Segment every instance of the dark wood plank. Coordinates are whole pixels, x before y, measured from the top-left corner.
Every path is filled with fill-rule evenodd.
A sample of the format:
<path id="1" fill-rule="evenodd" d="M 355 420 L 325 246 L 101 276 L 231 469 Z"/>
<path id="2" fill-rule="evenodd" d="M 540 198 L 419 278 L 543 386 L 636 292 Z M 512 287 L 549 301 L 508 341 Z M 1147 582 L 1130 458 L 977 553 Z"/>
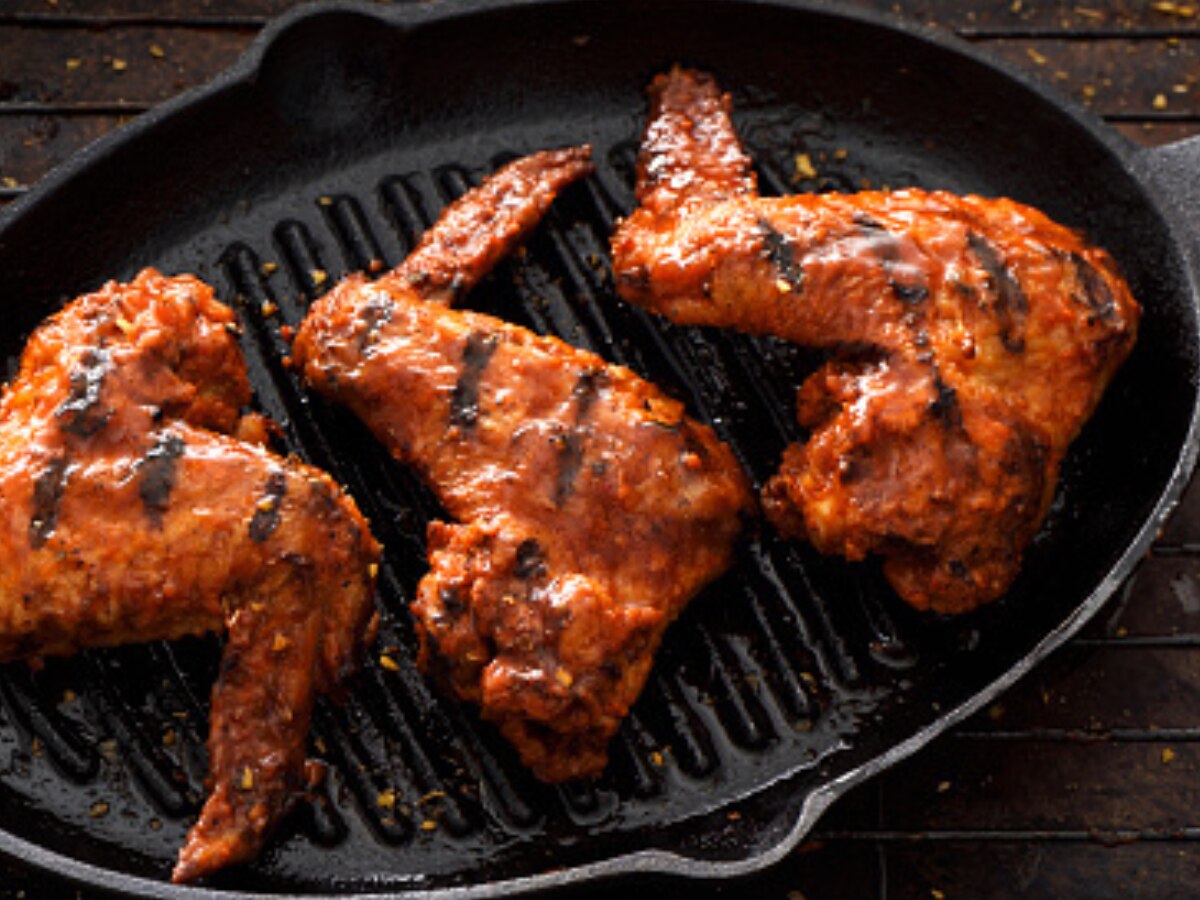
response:
<path id="1" fill-rule="evenodd" d="M 989 41 L 983 47 L 988 53 L 1031 74 L 1060 92 L 1098 113 L 1108 116 L 1188 116 L 1200 119 L 1200 39 L 1115 39 L 1084 41 L 1056 39 L 1005 39 Z"/>
<path id="2" fill-rule="evenodd" d="M 131 117 L 109 116 L 79 116 L 67 117 L 48 115 L 13 116 L 0 120 L 0 177 L 4 187 L 17 188 L 31 185 L 84 146 L 117 128 Z"/>
<path id="3" fill-rule="evenodd" d="M 1113 845 L 1090 842 L 1048 843 L 1039 841 L 955 842 L 912 842 L 887 845 L 884 854 L 888 884 L 887 900 L 1067 900 L 1074 897 L 1089 900 L 1190 900 L 1200 872 L 1200 843 L 1142 841 Z"/>
<path id="4" fill-rule="evenodd" d="M 146 107 L 167 99 L 184 89 L 204 81 L 235 61 L 256 32 L 251 29 L 172 29 L 139 27 L 57 30 L 0 25 L 0 61 L 0 103 L 10 106 L 32 105 L 53 107 L 56 111 L 78 105 Z"/>
<path id="5" fill-rule="evenodd" d="M 1182 556 L 1154 554 L 1142 563 L 1123 587 L 1106 612 L 1088 625 L 1083 634 L 1088 640 L 1107 639 L 1119 643 L 1144 643 L 1161 638 L 1160 643 L 1190 642 L 1200 651 L 1200 557 L 1192 555 Z"/>
<path id="6" fill-rule="evenodd" d="M 1069 737 L 1101 738 L 1116 732 L 1193 731 L 1200 739 L 1200 647 L 1092 647 L 1075 645 L 1063 648 L 1001 699 L 963 727 L 971 732 L 1016 733 L 1035 731 L 1053 731 Z"/>
<path id="7" fill-rule="evenodd" d="M 1160 146 L 1200 135 L 1200 123 L 1183 121 L 1123 121 L 1112 123 L 1116 130 L 1135 143 L 1147 146 Z"/>
<path id="8" fill-rule="evenodd" d="M 1200 743 L 1171 741 L 1119 742 L 998 741 L 981 739 L 953 738 L 939 741 L 924 750 L 920 756 L 882 776 L 883 830 L 900 832 L 959 831 L 1045 832 L 1051 835 L 1120 839 L 1122 832 L 1163 836 L 1200 836 Z"/>
<path id="9" fill-rule="evenodd" d="M 995 34 L 1036 31 L 1040 33 L 1056 31 L 1082 35 L 1116 32 L 1161 31 L 1191 32 L 1200 26 L 1200 11 L 1195 3 L 1155 3 L 1138 0 L 1000 0 L 996 2 L 965 2 L 955 0 L 849 0 L 848 5 L 876 11 L 895 13 L 906 19 L 942 28 L 976 34 Z"/>
<path id="10" fill-rule="evenodd" d="M 998 2 L 963 2 L 959 0 L 843 0 L 844 4 L 871 12 L 898 15 L 906 19 L 971 34 L 986 35 L 1018 32 L 1069 32 L 1075 34 L 1102 34 L 1114 32 L 1193 32 L 1200 28 L 1200 12 L 1194 2 L 1138 2 L 1134 0 L 1002 0 Z M 117 19 L 121 18 L 262 21 L 300 4 L 298 0 L 8 0 L 0 14 L 16 18 Z"/>
<path id="11" fill-rule="evenodd" d="M 274 16 L 300 4 L 301 0 L 7 0 L 0 15 L 27 20 L 31 17 L 58 19 L 99 18 L 125 18 L 132 17 L 193 22 L 198 19 L 222 20 L 233 19 L 240 21 L 251 19 L 262 20 Z"/>

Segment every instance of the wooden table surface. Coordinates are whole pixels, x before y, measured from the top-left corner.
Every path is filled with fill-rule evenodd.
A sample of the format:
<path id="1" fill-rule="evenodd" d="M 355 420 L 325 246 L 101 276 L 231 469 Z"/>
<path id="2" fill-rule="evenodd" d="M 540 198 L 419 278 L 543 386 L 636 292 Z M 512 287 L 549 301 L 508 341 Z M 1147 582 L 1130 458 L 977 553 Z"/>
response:
<path id="1" fill-rule="evenodd" d="M 799 851 L 767 873 L 736 883 L 700 887 L 641 882 L 621 888 L 628 896 L 756 897 L 765 898 L 889 898 L 1200 898 L 1200 488 L 1194 486 L 1147 560 L 1098 619 L 994 706 L 838 803 Z M 286 0 L 0 0 L 0 204 L 13 200 L 82 146 L 232 63 L 267 20 L 295 4 Z M 1122 0 L 900 0 L 856 0 L 848 5 L 889 11 L 952 32 L 1037 77 L 1095 112 L 1134 142 L 1153 146 L 1200 133 L 1200 4 Z M 77 890 L 0 860 L 0 897 L 76 897 Z M 611 897 L 611 888 L 574 892 L 573 897 Z"/>

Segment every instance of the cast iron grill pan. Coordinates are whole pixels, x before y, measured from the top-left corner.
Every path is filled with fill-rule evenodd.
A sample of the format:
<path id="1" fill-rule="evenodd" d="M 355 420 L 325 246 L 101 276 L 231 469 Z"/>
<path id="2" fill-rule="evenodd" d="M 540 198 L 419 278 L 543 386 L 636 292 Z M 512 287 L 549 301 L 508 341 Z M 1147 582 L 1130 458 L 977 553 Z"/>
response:
<path id="1" fill-rule="evenodd" d="M 1 346 L 14 359 L 30 329 L 66 298 L 147 265 L 200 274 L 238 311 L 258 406 L 283 426 L 283 448 L 327 469 L 355 495 L 387 549 L 378 599 L 385 614 L 376 646 L 344 705 L 320 703 L 310 752 L 329 766 L 325 784 L 292 816 L 259 862 L 215 877 L 213 889 L 313 893 L 517 891 L 637 869 L 713 876 L 763 865 L 786 850 L 833 797 L 980 705 L 1079 626 L 1127 573 L 1185 480 L 1196 395 L 1196 325 L 1187 264 L 1156 207 L 1126 168 L 1124 149 L 1025 83 L 927 34 L 809 4 L 671 2 L 441 3 L 385 10 L 335 4 L 284 18 L 226 75 L 92 149 L 8 211 L 0 225 L 0 285 L 8 320 Z M 611 766 L 596 784 L 540 785 L 474 712 L 434 695 L 411 663 L 415 641 L 405 606 L 425 569 L 424 525 L 441 514 L 435 498 L 346 414 L 309 395 L 283 363 L 289 348 L 280 333 L 344 273 L 399 262 L 442 208 L 499 164 L 536 149 L 586 141 L 594 145 L 597 173 L 565 193 L 526 248 L 476 290 L 468 305 L 593 350 L 656 381 L 727 440 L 757 487 L 772 473 L 784 446 L 802 436 L 793 422 L 792 392 L 821 357 L 776 341 L 672 326 L 615 298 L 606 242 L 616 220 L 632 208 L 633 165 L 649 77 L 676 61 L 710 69 L 735 97 L 736 119 L 767 193 L 908 185 L 1014 196 L 1080 228 L 1115 254 L 1147 311 L 1140 344 L 1066 462 L 1059 498 L 1012 592 L 993 606 L 954 621 L 918 616 L 898 601 L 872 565 L 850 565 L 777 538 L 765 524 L 746 539 L 734 570 L 699 597 L 670 632 L 642 698 L 612 746 Z M 145 896 L 189 896 L 164 880 L 203 795 L 208 697 L 221 646 L 216 637 L 87 653 L 38 670 L 8 665 L 0 678 L 0 849 L 97 885 Z M 798 153 L 816 162 L 819 179 L 796 180 Z"/>

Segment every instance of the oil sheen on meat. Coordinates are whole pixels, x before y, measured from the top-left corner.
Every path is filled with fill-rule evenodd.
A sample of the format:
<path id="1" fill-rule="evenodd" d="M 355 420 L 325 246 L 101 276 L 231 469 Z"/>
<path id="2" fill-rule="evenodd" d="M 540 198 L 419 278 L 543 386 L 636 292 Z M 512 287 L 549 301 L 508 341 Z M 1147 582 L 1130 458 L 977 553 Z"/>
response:
<path id="1" fill-rule="evenodd" d="M 314 697 L 331 690 L 352 669 L 373 618 L 373 581 L 379 550 L 355 505 L 323 471 L 264 450 L 265 420 L 242 412 L 252 398 L 231 311 L 214 299 L 210 287 L 189 276 L 168 278 L 148 269 L 129 284 L 112 283 L 71 303 L 44 323 L 28 340 L 17 375 L 0 402 L 0 661 L 36 659 L 104 647 L 225 630 L 227 639 L 211 707 L 209 796 L 174 869 L 175 881 L 191 881 L 224 866 L 254 857 L 304 784 L 305 745 Z"/>
<path id="2" fill-rule="evenodd" d="M 732 126 L 729 100 L 706 74 L 677 68 L 653 80 L 637 175 L 638 208 L 620 227 L 611 241 L 618 289 L 623 297 L 680 323 L 723 326 L 832 350 L 832 358 L 799 388 L 798 417 L 811 436 L 789 448 L 762 498 L 766 513 L 783 534 L 811 541 L 819 550 L 857 560 L 872 552 L 884 557 L 884 573 L 899 594 L 917 608 L 962 612 L 1004 594 L 1019 571 L 1023 552 L 1046 516 L 1064 454 L 1134 344 L 1140 311 L 1110 255 L 1038 211 L 1010 200 L 916 190 L 760 198 L 751 164 Z"/>
<path id="3" fill-rule="evenodd" d="M 735 540 L 754 499 L 733 457 L 708 428 L 689 419 L 681 405 L 630 371 L 563 342 L 449 304 L 468 290 L 532 228 L 560 189 L 591 171 L 586 148 L 535 154 L 507 166 L 450 206 L 406 261 L 376 281 L 351 276 L 314 305 L 294 341 L 294 360 L 312 387 L 351 408 L 399 459 L 416 467 L 455 522 L 433 522 L 428 529 L 430 571 L 420 584 L 412 609 L 421 643 L 419 663 L 454 695 L 478 705 L 541 780 L 556 781 L 598 775 L 605 765 L 607 745 L 642 688 L 664 631 L 692 596 L 729 566 Z"/>

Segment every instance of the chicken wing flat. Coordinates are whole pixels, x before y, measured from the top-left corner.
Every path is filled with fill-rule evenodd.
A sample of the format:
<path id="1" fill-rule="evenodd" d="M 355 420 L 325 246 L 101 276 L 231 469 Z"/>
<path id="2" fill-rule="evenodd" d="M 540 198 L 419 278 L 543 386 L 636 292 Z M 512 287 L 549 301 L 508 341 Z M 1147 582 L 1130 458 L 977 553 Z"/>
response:
<path id="1" fill-rule="evenodd" d="M 433 522 L 428 529 L 430 569 L 411 605 L 421 643 L 419 663 L 455 696 L 478 705 L 538 777 L 549 782 L 598 775 L 605 765 L 607 744 L 642 688 L 664 630 L 692 596 L 725 569 L 752 496 L 730 452 L 707 427 L 688 419 L 682 406 L 630 371 L 588 352 L 485 315 L 449 307 L 533 226 L 560 188 L 590 171 L 586 148 L 542 153 L 516 161 L 452 204 L 404 264 L 375 281 L 352 275 L 314 305 L 294 342 L 294 359 L 313 388 L 353 409 L 398 459 L 412 465 L 433 488 L 455 523 Z"/>
<path id="2" fill-rule="evenodd" d="M 32 659 L 103 647 L 226 630 L 228 636 L 211 707 L 209 796 L 179 858 L 173 880 L 186 882 L 255 855 L 301 788 L 310 714 L 315 696 L 331 690 L 352 669 L 373 617 L 373 581 L 379 550 L 356 506 L 325 473 L 264 449 L 265 421 L 242 413 L 251 397 L 232 312 L 214 299 L 210 287 L 189 276 L 168 278 L 148 269 L 129 284 L 112 283 L 71 303 L 31 335 L 17 374 L 0 403 L 0 660 Z"/>
<path id="3" fill-rule="evenodd" d="M 678 68 L 655 79 L 649 90 L 651 109 L 639 157 L 636 209 L 612 238 L 619 294 L 680 323 L 718 325 L 834 350 L 834 358 L 801 386 L 797 413 L 810 438 L 789 448 L 763 496 L 766 513 L 783 534 L 809 540 L 821 551 L 859 559 L 872 552 L 884 556 L 884 572 L 899 594 L 917 608 L 961 612 L 1001 595 L 1011 583 L 1054 495 L 1060 461 L 1134 343 L 1140 311 L 1110 256 L 1036 210 L 1009 200 L 915 190 L 764 198 L 732 126 L 729 101 L 707 75 Z"/>

